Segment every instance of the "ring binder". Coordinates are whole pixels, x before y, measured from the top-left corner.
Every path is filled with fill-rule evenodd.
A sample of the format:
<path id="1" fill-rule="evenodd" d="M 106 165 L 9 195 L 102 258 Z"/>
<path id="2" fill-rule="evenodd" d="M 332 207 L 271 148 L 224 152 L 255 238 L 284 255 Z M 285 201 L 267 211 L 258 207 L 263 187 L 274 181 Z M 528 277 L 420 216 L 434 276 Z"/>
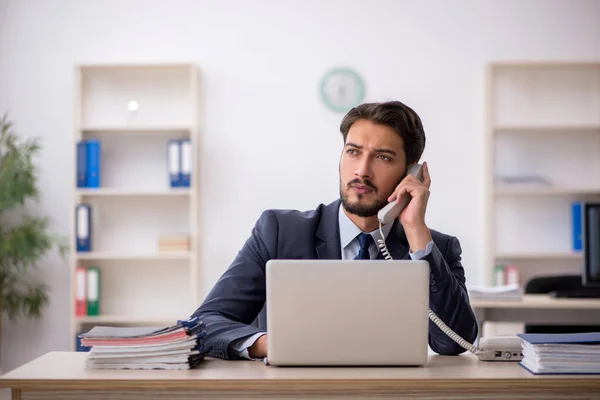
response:
<path id="1" fill-rule="evenodd" d="M 91 206 L 87 204 L 78 204 L 76 207 L 76 248 L 78 252 L 87 252 L 91 251 Z"/>
<path id="2" fill-rule="evenodd" d="M 168 140 L 167 155 L 168 172 L 170 184 L 171 187 L 180 187 L 181 162 L 180 144 L 178 140 Z"/>

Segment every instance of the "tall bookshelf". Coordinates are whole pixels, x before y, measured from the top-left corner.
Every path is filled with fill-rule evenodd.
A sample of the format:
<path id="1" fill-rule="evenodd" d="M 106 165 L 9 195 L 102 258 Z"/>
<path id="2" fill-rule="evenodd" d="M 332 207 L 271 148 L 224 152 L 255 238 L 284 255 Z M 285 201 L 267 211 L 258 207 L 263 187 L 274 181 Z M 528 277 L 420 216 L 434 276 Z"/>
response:
<path id="1" fill-rule="evenodd" d="M 101 142 L 101 183 L 99 188 L 77 188 L 76 170 L 70 171 L 69 178 L 73 183 L 71 237 L 71 343 L 74 350 L 76 333 L 88 330 L 95 325 L 135 326 L 154 326 L 172 323 L 191 314 L 199 303 L 198 236 L 198 70 L 193 64 L 171 64 L 167 65 L 78 65 L 75 69 L 73 164 L 77 169 L 76 146 L 81 140 L 96 139 Z M 77 267 L 97 267 L 100 271 L 100 315 L 77 317 L 75 311 L 75 272 Z M 191 143 L 191 181 L 189 187 L 171 187 L 168 172 L 167 142 L 173 139 L 188 139 Z M 80 203 L 91 204 L 92 248 L 90 252 L 76 252 L 75 206 Z M 158 243 L 160 235 L 189 235 L 189 251 L 159 251 Z"/>
<path id="2" fill-rule="evenodd" d="M 487 230 L 485 284 L 493 284 L 493 269 L 498 264 L 518 266 L 520 273 L 520 282 L 523 286 L 532 276 L 581 273 L 582 253 L 573 250 L 571 204 L 577 201 L 600 201 L 600 63 L 495 63 L 489 66 L 487 80 L 487 133 L 485 137 L 485 225 Z M 530 176 L 529 182 L 509 183 L 497 177 L 518 177 Z"/>

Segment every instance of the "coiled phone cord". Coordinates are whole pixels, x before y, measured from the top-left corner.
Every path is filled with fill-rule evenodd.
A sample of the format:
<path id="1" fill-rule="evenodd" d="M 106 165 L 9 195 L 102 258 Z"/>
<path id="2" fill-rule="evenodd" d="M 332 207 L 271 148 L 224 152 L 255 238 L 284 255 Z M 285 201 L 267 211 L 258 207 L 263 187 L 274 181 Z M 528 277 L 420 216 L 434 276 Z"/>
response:
<path id="1" fill-rule="evenodd" d="M 433 321 L 438 328 L 449 337 L 458 344 L 467 350 L 474 354 L 478 354 L 479 350 L 477 347 L 465 340 L 461 337 L 449 327 L 430 309 L 428 309 L 428 315 L 430 320 Z M 392 260 L 392 257 L 386 246 L 385 241 L 385 236 L 383 232 L 381 222 L 379 222 L 379 229 L 381 238 L 377 240 L 380 249 L 383 255 L 386 260 Z"/>

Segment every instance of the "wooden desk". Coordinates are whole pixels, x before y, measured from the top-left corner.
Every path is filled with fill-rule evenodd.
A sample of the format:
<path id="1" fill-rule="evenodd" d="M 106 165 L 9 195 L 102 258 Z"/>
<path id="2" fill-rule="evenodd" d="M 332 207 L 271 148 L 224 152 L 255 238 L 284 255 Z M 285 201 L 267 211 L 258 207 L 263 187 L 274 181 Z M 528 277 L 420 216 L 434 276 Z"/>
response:
<path id="1" fill-rule="evenodd" d="M 471 300 L 471 305 L 475 312 L 481 333 L 484 321 L 509 322 L 520 322 L 538 324 L 583 325 L 600 325 L 600 299 L 580 299 L 554 298 L 547 295 L 524 295 L 521 300 Z"/>
<path id="2" fill-rule="evenodd" d="M 268 366 L 256 361 L 226 361 L 209 359 L 196 369 L 188 371 L 120 371 L 86 370 L 83 366 L 86 353 L 64 352 L 51 352 L 0 377 L 0 387 L 13 388 L 13 399 L 83 399 L 87 400 L 108 399 L 188 399 L 192 398 L 213 399 L 295 399 L 311 397 L 333 399 L 402 397 L 407 398 L 510 398 L 565 399 L 600 398 L 600 379 L 596 376 L 533 376 L 514 362 L 482 362 L 468 353 L 459 357 L 431 355 L 426 367 L 380 368 L 288 368 Z"/>

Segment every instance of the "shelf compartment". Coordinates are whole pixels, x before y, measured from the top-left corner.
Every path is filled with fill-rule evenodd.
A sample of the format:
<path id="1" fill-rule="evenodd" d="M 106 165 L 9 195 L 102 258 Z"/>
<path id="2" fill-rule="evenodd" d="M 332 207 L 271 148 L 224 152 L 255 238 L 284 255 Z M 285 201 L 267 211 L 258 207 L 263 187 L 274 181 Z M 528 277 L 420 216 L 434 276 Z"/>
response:
<path id="1" fill-rule="evenodd" d="M 82 66 L 80 70 L 81 100 L 81 127 L 126 127 L 130 129 L 137 126 L 141 128 L 149 126 L 186 126 L 193 114 L 192 71 L 190 66 L 183 65 L 145 66 L 141 65 L 125 68 L 99 67 L 90 67 Z M 137 107 L 129 108 L 132 101 L 137 102 Z"/>

